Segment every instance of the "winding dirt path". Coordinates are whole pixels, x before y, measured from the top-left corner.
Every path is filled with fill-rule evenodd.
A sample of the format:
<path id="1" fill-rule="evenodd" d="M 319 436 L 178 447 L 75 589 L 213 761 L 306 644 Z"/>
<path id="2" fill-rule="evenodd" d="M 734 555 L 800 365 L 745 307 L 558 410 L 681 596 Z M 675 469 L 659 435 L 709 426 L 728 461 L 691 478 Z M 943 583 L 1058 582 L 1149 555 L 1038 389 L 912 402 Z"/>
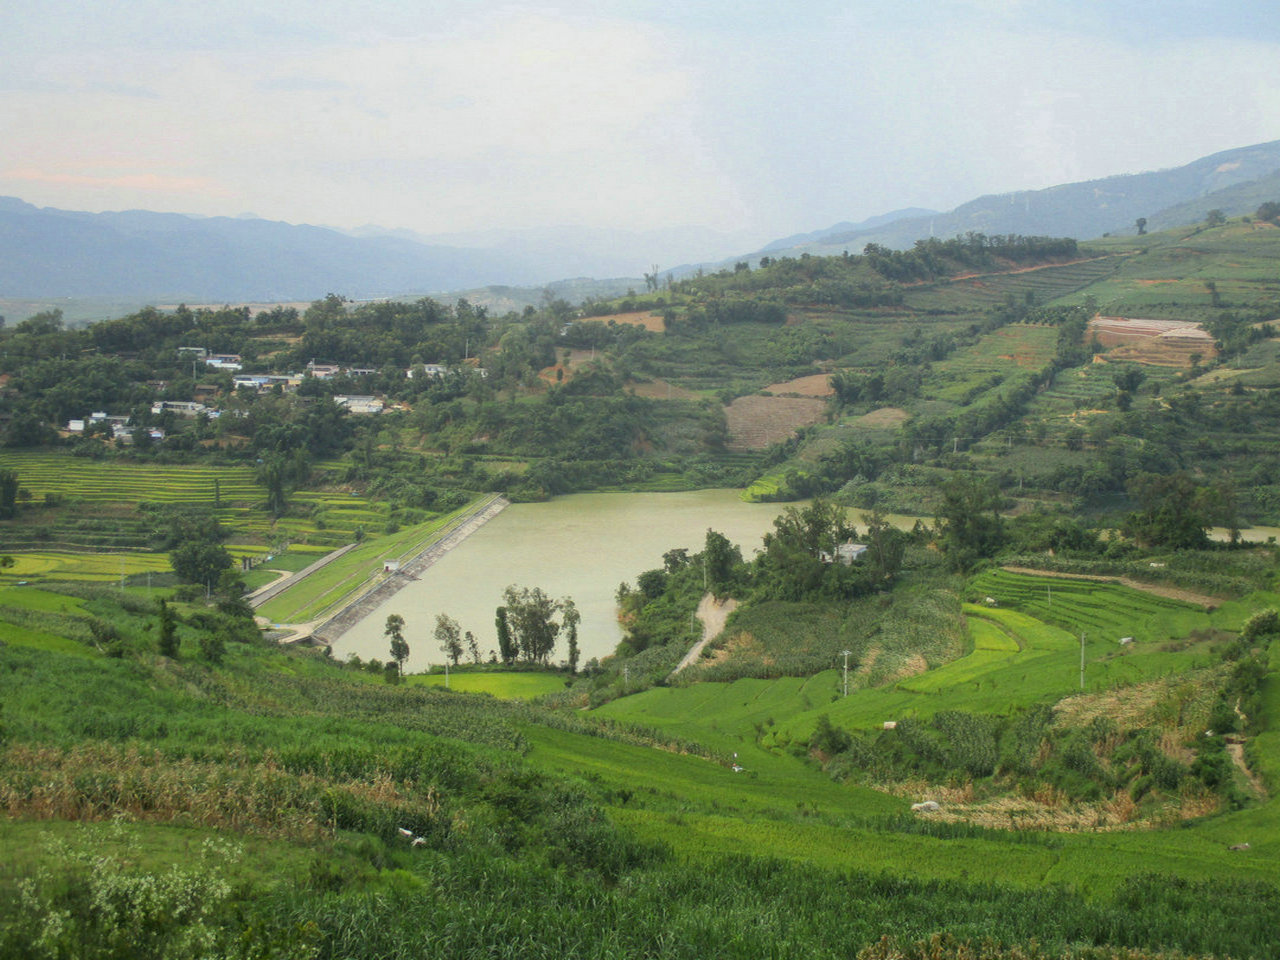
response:
<path id="1" fill-rule="evenodd" d="M 737 607 L 739 602 L 731 598 L 719 602 L 709 593 L 702 598 L 695 614 L 703 625 L 702 639 L 697 641 L 669 676 L 674 676 L 696 661 L 700 656 L 706 644 L 723 630 L 728 617 Z"/>
<path id="2" fill-rule="evenodd" d="M 1244 756 L 1244 743 L 1228 741 L 1225 748 L 1236 766 L 1245 776 L 1256 796 L 1260 798 L 1265 798 L 1267 794 L 1265 787 L 1262 782 L 1247 765 Z"/>

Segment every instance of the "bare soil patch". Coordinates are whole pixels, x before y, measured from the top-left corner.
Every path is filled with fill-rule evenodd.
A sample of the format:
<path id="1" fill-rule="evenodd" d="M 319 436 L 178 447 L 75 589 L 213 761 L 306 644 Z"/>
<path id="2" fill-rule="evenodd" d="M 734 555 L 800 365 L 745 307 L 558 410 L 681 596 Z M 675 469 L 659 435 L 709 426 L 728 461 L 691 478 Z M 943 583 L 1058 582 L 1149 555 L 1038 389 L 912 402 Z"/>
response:
<path id="1" fill-rule="evenodd" d="M 702 638 L 695 644 L 672 672 L 672 676 L 696 662 L 701 655 L 707 643 L 722 632 L 728 617 L 738 606 L 738 602 L 731 597 L 719 602 L 712 594 L 708 593 L 700 601 L 696 614 L 703 626 Z"/>
<path id="2" fill-rule="evenodd" d="M 1090 321 L 1087 336 L 1096 337 L 1099 343 L 1111 349 L 1108 355 L 1108 360 L 1127 360 L 1150 365 L 1184 367 L 1191 366 L 1191 356 L 1198 353 L 1204 360 L 1217 356 L 1212 336 L 1198 324 L 1188 322 L 1156 319 L 1100 316 Z"/>
<path id="3" fill-rule="evenodd" d="M 637 312 L 622 313 L 603 316 L 584 318 L 582 322 L 595 322 L 607 324 L 610 322 L 625 323 L 641 326 L 650 331 L 660 333 L 664 331 L 664 323 L 662 317 L 649 311 L 635 311 Z"/>
<path id="4" fill-rule="evenodd" d="M 830 384 L 830 375 L 825 373 L 807 376 L 769 386 L 764 391 L 769 394 L 780 396 L 825 397 L 833 395 L 834 391 Z"/>
<path id="5" fill-rule="evenodd" d="M 909 414 L 901 408 L 884 407 L 865 414 L 853 421 L 854 425 L 875 429 L 891 429 L 899 427 L 909 419 Z"/>
<path id="6" fill-rule="evenodd" d="M 756 661 L 768 665 L 774 662 L 772 657 L 768 656 L 762 643 L 753 634 L 743 631 L 727 639 L 725 643 L 714 650 L 710 663 L 714 665 L 736 660 L 747 660 Z"/>
<path id="7" fill-rule="evenodd" d="M 752 395 L 738 398 L 725 409 L 729 437 L 728 448 L 740 450 L 760 450 L 790 438 L 801 428 L 820 422 L 824 417 L 826 406 L 825 401 L 814 398 L 796 398 Z"/>

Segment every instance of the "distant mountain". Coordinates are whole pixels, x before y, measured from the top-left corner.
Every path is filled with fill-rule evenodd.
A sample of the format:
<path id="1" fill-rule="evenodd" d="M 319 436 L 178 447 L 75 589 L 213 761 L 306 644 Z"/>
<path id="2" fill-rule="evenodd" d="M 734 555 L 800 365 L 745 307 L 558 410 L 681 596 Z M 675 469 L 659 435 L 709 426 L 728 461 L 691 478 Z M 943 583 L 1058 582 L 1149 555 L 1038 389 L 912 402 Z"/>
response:
<path id="1" fill-rule="evenodd" d="M 308 300 L 333 292 L 360 298 L 483 284 L 507 279 L 503 269 L 482 252 L 424 245 L 390 237 L 352 238 L 328 229 L 262 220 L 191 217 L 142 211 L 93 214 L 38 208 L 11 197 L 0 199 L 0 296 L 12 298 L 115 296 L 199 301 Z"/>
<path id="2" fill-rule="evenodd" d="M 516 230 L 493 230 L 425 235 L 406 230 L 389 230 L 369 225 L 351 232 L 358 236 L 394 236 L 426 244 L 485 251 L 528 277 L 537 277 L 539 282 L 562 277 L 638 277 L 656 264 L 661 269 L 680 262 L 728 253 L 759 238 L 727 234 L 702 227 L 684 226 L 644 231 L 568 226 L 539 227 Z M 502 281 L 506 283 L 530 283 L 529 279 Z"/>
<path id="3" fill-rule="evenodd" d="M 496 285 L 540 287 L 564 277 L 623 277 L 608 289 L 642 285 L 641 275 L 655 265 L 730 251 L 745 240 L 694 226 L 647 232 L 561 227 L 431 237 L 373 226 L 351 231 L 262 220 L 248 215 L 209 218 L 139 211 L 94 214 L 36 207 L 15 198 L 0 197 L 0 299 L 106 297 L 189 302 L 306 301 L 334 292 L 356 299 L 424 294 Z"/>
<path id="4" fill-rule="evenodd" d="M 1064 236 L 1087 240 L 1108 233 L 1133 233 L 1139 216 L 1148 219 L 1148 229 L 1197 221 L 1207 210 L 1220 207 L 1229 215 L 1243 214 L 1257 207 L 1252 197 L 1275 198 L 1274 175 L 1280 171 L 1280 140 L 1221 152 L 1174 169 L 1109 177 L 1037 190 L 979 197 L 946 213 L 904 217 L 886 215 L 893 219 L 882 225 L 840 233 L 820 230 L 817 237 L 784 247 L 777 240 L 752 255 L 834 254 L 846 249 L 859 253 L 868 242 L 903 249 L 929 236 L 948 238 L 971 231 L 983 233 Z"/>
<path id="5" fill-rule="evenodd" d="M 925 208 L 916 208 L 912 207 L 872 217 L 858 223 L 844 221 L 822 230 L 804 234 L 797 234 L 774 241 L 762 248 L 760 252 L 765 253 L 815 243 L 840 243 L 843 237 L 857 235 L 905 219 L 917 219 L 936 215 L 937 211 Z"/>
<path id="6" fill-rule="evenodd" d="M 1280 200 L 1280 169 L 1261 178 L 1218 190 L 1200 197 L 1165 209 L 1148 217 L 1148 231 L 1162 230 L 1203 221 L 1210 210 L 1219 209 L 1228 217 L 1252 214 L 1265 202 Z"/>

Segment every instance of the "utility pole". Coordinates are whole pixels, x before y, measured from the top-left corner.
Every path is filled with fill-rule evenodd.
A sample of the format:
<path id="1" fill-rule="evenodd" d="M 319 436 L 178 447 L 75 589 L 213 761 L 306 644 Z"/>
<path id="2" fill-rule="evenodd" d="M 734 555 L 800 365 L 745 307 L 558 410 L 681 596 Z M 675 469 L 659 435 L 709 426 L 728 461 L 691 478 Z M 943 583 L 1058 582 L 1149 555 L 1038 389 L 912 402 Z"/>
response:
<path id="1" fill-rule="evenodd" d="M 847 698 L 848 692 L 848 659 L 852 652 L 846 649 L 842 653 L 844 659 L 843 668 L 843 696 Z"/>
<path id="2" fill-rule="evenodd" d="M 1082 692 L 1085 688 L 1085 633 L 1082 631 L 1080 642 L 1080 688 Z"/>
<path id="3" fill-rule="evenodd" d="M 629 665 L 624 665 L 624 693 L 629 689 Z"/>

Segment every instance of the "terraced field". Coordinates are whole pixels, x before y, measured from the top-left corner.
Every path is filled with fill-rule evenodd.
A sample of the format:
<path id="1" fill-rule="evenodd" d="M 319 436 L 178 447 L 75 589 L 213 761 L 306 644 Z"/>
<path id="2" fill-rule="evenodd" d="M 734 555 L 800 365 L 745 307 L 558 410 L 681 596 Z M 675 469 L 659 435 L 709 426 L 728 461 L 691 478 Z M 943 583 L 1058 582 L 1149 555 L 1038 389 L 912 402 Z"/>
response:
<path id="1" fill-rule="evenodd" d="M 970 346 L 962 347 L 946 359 L 932 365 L 930 376 L 924 387 L 924 395 L 953 403 L 972 403 L 984 394 L 1013 383 L 1030 372 L 1040 370 L 1052 360 L 1056 349 L 1057 328 L 1049 325 L 1015 324 L 995 330 Z"/>
<path id="2" fill-rule="evenodd" d="M 762 450 L 773 444 L 787 440 L 800 428 L 819 422 L 825 413 L 826 403 L 822 399 L 810 398 L 750 395 L 738 398 L 725 409 L 729 438 L 728 446 L 732 450 Z"/>
<path id="3" fill-rule="evenodd" d="M 16 470 L 22 486 L 37 500 L 51 494 L 83 503 L 139 502 L 143 501 L 198 504 L 212 507 L 218 504 L 249 504 L 262 499 L 264 494 L 250 467 L 230 466 L 170 465 L 93 460 L 52 453 L 0 452 L 0 469 Z"/>
<path id="4" fill-rule="evenodd" d="M 1133 589 L 1114 582 L 1058 578 L 993 569 L 975 577 L 969 591 L 974 599 L 990 596 L 1002 606 L 1013 607 L 1040 620 L 1060 626 L 1075 634 L 1083 632 L 1118 643 L 1121 637 L 1132 637 L 1137 643 L 1149 643 L 1187 636 L 1196 630 L 1207 630 L 1216 623 L 1232 624 L 1238 616 L 1230 606 L 1211 615 L 1198 605 Z"/>
<path id="5" fill-rule="evenodd" d="M 1118 874 L 1155 871 L 1172 876 L 1268 876 L 1273 851 L 1247 863 L 1226 850 L 1241 837 L 1273 837 L 1276 824 L 1275 804 L 1264 804 L 1192 824 L 1183 830 L 1059 835 L 1052 840 L 993 831 L 978 838 L 949 840 L 941 846 L 865 823 L 894 798 L 868 799 L 864 788 L 847 786 L 843 796 L 810 779 L 814 769 L 798 761 L 820 716 L 847 730 L 874 730 L 886 721 L 953 710 L 1004 714 L 1033 703 L 1057 700 L 1079 689 L 1080 641 L 1075 626 L 1141 619 L 1145 638 L 1122 651 L 1112 641 L 1086 640 L 1086 687 L 1093 691 L 1152 677 L 1173 676 L 1208 662 L 1206 647 L 1183 632 L 1200 616 L 1214 627 L 1238 626 L 1248 609 L 1275 602 L 1268 594 L 1208 614 L 1186 604 L 1120 586 L 1078 582 L 1054 601 L 1055 616 L 1071 629 L 1045 621 L 1014 604 L 1035 608 L 1044 579 L 998 571 L 977 583 L 1003 592 L 999 607 L 964 606 L 973 645 L 968 654 L 937 669 L 891 685 L 840 696 L 840 671 L 832 670 L 811 677 L 658 688 L 613 702 L 595 711 L 623 722 L 637 722 L 710 745 L 726 763 L 731 756 L 745 768 L 728 777 L 713 765 L 675 758 L 650 760 L 644 751 L 622 745 L 569 746 L 558 731 L 539 732 L 532 757 L 561 769 L 581 769 L 637 796 L 629 803 L 615 807 L 614 816 L 646 836 L 661 837 L 688 852 L 733 852 L 748 836 L 752 851 L 831 865 L 875 865 L 894 873 L 910 863 L 942 876 L 963 862 L 965 875 L 1017 883 L 1071 882 L 1094 892 L 1109 890 Z M 795 795 L 797 808 L 814 812 L 810 823 L 769 814 L 769 801 L 749 793 L 759 783 L 775 801 Z M 714 803 L 713 810 L 690 803 L 696 796 Z M 1273 773 L 1271 760 L 1256 765 Z"/>
<path id="6" fill-rule="evenodd" d="M 1047 303 L 1084 289 L 1114 274 L 1124 261 L 1119 256 L 1070 264 L 1037 268 L 1030 270 L 965 278 L 907 288 L 904 292 L 907 305 L 915 309 L 943 309 L 954 310 L 961 306 L 968 309 L 985 310 L 1003 303 L 1011 295 L 1022 301 L 1031 293 L 1039 303 Z"/>

